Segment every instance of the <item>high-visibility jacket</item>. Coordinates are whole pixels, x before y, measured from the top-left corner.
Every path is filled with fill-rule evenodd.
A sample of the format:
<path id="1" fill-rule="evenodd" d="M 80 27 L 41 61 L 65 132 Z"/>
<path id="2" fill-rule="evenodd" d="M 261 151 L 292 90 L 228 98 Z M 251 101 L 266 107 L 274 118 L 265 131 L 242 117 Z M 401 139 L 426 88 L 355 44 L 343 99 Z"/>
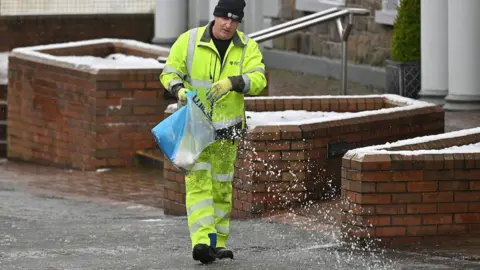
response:
<path id="1" fill-rule="evenodd" d="M 171 94 L 176 96 L 180 85 L 192 90 L 197 89 L 200 101 L 205 105 L 207 114 L 211 115 L 213 124 L 219 134 L 235 135 L 246 128 L 245 122 L 244 94 L 257 95 L 266 87 L 265 67 L 263 63 L 263 58 L 257 43 L 242 32 L 237 30 L 225 54 L 223 63 L 221 63 L 220 56 L 212 40 L 210 30 L 210 23 L 208 25 L 191 29 L 181 34 L 172 46 L 163 71 L 160 76 L 160 81 Z M 212 105 L 206 98 L 206 91 L 214 82 L 232 76 L 241 76 L 241 83 L 237 83 L 233 80 L 234 91 L 229 92 Z"/>

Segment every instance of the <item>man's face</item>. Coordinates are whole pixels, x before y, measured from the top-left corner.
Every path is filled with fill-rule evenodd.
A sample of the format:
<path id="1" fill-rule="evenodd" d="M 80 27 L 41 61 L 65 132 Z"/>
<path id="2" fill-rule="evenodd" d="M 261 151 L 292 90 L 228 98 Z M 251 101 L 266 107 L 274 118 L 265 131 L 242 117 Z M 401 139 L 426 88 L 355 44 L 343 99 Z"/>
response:
<path id="1" fill-rule="evenodd" d="M 236 32 L 237 29 L 240 23 L 240 22 L 230 19 L 232 18 L 215 17 L 215 23 L 213 27 L 213 33 L 216 38 L 222 40 L 227 40 L 232 38 Z"/>

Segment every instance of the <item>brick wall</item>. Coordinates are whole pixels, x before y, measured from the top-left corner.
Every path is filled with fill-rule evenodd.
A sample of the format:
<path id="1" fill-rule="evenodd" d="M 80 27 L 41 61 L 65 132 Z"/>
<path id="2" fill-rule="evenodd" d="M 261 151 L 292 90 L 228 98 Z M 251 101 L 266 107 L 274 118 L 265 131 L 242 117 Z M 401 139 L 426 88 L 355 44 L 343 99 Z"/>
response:
<path id="1" fill-rule="evenodd" d="M 370 16 L 355 16 L 354 21 L 353 28 L 349 38 L 348 51 L 348 56 L 350 62 L 378 66 L 383 66 L 389 55 L 393 26 L 389 25 L 383 25 L 375 22 L 375 11 L 382 9 L 382 0 L 345 0 L 346 7 L 364 8 L 370 10 Z M 301 31 L 277 38 L 273 40 L 273 48 L 281 50 L 292 51 L 309 55 L 325 57 L 333 59 L 341 59 L 341 43 L 335 21 L 334 21 L 313 26 Z M 295 10 L 295 1 L 286 0 L 282 0 L 280 12 L 276 16 L 272 17 L 272 25 L 276 25 L 306 15 L 304 12 Z"/>
<path id="2" fill-rule="evenodd" d="M 480 211 L 480 153 L 419 153 L 412 155 L 411 150 L 441 149 L 458 145 L 465 145 L 480 142 L 480 130 L 473 129 L 468 132 L 460 132 L 428 137 L 416 142 L 411 141 L 399 142 L 392 146 L 380 145 L 374 148 L 385 152 L 365 151 L 358 149 L 344 156 L 342 163 L 342 198 L 344 205 L 342 216 L 343 229 L 347 238 L 364 240 L 381 239 L 383 243 L 388 245 L 405 244 L 435 238 L 480 233 Z M 403 153 L 394 151 L 408 151 Z"/>
<path id="3" fill-rule="evenodd" d="M 164 208 L 164 213 L 167 215 L 177 215 L 182 216 L 186 215 L 185 198 L 186 191 L 185 186 L 185 178 L 184 174 L 174 167 L 167 157 L 164 161 L 164 196 L 163 200 Z"/>
<path id="4" fill-rule="evenodd" d="M 7 99 L 8 85 L 2 84 L 0 84 L 0 157 L 6 157 L 7 145 L 6 141 L 7 137 Z"/>
<path id="5" fill-rule="evenodd" d="M 10 57 L 9 62 L 8 125 L 8 157 L 13 159 L 32 160 L 42 163 L 54 163 L 64 165 L 70 164 L 74 167 L 81 167 L 91 163 L 89 155 L 93 148 L 94 129 L 89 124 L 94 121 L 94 114 L 95 104 L 92 98 L 95 87 L 95 79 L 89 74 L 78 71 L 71 71 L 67 73 L 62 69 L 43 64 Z"/>
<path id="6" fill-rule="evenodd" d="M 95 123 L 96 135 L 96 151 L 94 156 L 96 160 L 96 167 L 128 166 L 132 165 L 132 159 L 137 150 L 152 148 L 156 146 L 151 133 L 151 129 L 163 119 L 163 112 L 171 101 L 166 100 L 164 94 L 165 90 L 158 80 L 159 73 L 154 71 L 144 72 L 137 71 L 131 73 L 131 77 L 124 77 L 121 71 L 117 76 L 112 76 L 111 79 L 105 78 L 101 81 L 97 81 L 96 96 L 97 101 L 96 106 L 96 119 Z M 118 77 L 122 78 L 120 81 Z"/>
<path id="7" fill-rule="evenodd" d="M 131 165 L 135 151 L 156 146 L 151 133 L 151 128 L 163 119 L 163 112 L 172 101 L 167 99 L 164 89 L 158 79 L 161 69 L 119 70 L 79 70 L 61 65 L 50 59 L 33 59 L 20 55 L 9 57 L 8 128 L 8 158 L 18 159 L 58 166 L 89 170 L 99 168 Z M 83 49 L 76 53 L 102 56 L 114 52 L 120 52 L 136 55 L 143 53 L 133 49 L 128 50 L 124 47 L 117 48 L 114 44 L 102 44 L 91 48 L 90 54 Z M 67 49 L 49 50 L 50 55 L 61 54 L 78 47 L 72 47 Z"/>
<path id="8" fill-rule="evenodd" d="M 332 149 L 336 142 L 345 142 L 347 147 L 353 148 L 387 142 L 419 135 L 437 134 L 444 132 L 444 113 L 440 106 L 431 106 L 401 110 L 394 112 L 340 120 L 322 122 L 297 126 L 259 126 L 250 131 L 240 144 L 233 186 L 233 207 L 232 218 L 248 218 L 267 214 L 277 209 L 282 209 L 310 200 L 329 199 L 340 191 L 342 152 L 332 156 Z M 399 104 L 379 96 L 367 98 L 326 98 L 316 97 L 301 99 L 292 99 L 287 97 L 274 99 L 250 98 L 246 99 L 247 111 L 271 111 L 294 110 L 353 112 L 397 107 Z M 167 160 L 165 166 L 166 195 L 165 212 L 171 214 L 184 214 L 184 176 L 173 168 Z"/>
<path id="9" fill-rule="evenodd" d="M 150 43 L 153 37 L 154 31 L 154 14 L 117 14 L 113 15 L 105 14 L 99 14 L 97 15 L 70 15 L 40 16 L 0 16 L 0 47 L 0 51 L 7 51 L 17 47 L 46 44 L 67 42 L 100 38 L 121 38 L 132 39 Z"/>

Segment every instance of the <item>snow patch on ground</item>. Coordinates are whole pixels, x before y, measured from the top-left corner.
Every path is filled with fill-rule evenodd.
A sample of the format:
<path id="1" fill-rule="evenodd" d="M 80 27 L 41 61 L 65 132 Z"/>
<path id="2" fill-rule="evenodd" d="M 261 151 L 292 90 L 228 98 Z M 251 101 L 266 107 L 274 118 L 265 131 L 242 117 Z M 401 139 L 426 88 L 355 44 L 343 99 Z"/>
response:
<path id="1" fill-rule="evenodd" d="M 355 155 L 360 158 L 367 154 L 392 154 L 411 155 L 434 154 L 443 154 L 466 153 L 480 153 L 480 142 L 466 145 L 455 146 L 442 149 L 434 149 L 416 150 L 412 151 L 408 150 L 403 151 L 387 150 L 396 147 L 400 147 L 409 145 L 425 143 L 431 141 L 453 138 L 466 136 L 474 134 L 480 133 L 480 127 L 475 128 L 460 130 L 441 134 L 424 136 L 388 143 L 381 145 L 377 145 L 354 149 L 347 152 L 346 155 L 351 156 Z"/>

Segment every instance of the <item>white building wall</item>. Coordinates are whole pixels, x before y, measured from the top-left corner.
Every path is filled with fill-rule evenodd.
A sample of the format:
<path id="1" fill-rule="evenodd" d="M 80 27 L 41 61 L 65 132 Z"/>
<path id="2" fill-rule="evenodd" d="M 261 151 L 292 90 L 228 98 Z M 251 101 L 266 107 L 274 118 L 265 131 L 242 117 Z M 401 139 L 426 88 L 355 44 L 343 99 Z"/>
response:
<path id="1" fill-rule="evenodd" d="M 421 0 L 421 77 L 421 90 L 419 94 L 421 100 L 442 104 L 444 103 L 444 99 L 448 92 L 448 4 L 448 0 Z"/>
<path id="2" fill-rule="evenodd" d="M 480 78 L 479 74 L 480 68 L 480 36 L 478 33 L 478 25 L 480 25 L 480 16 L 477 15 L 480 10 L 480 0 L 448 0 L 448 31 L 449 35 L 448 42 L 448 76 L 449 92 L 446 98 L 445 108 L 451 110 L 480 110 Z"/>
<path id="3" fill-rule="evenodd" d="M 209 5 L 207 0 L 188 0 L 189 2 L 189 8 L 188 6 L 189 11 L 188 22 L 189 28 L 193 28 L 208 23 L 208 22 L 210 18 L 209 9 Z M 207 4 L 204 3 L 207 2 Z"/>

